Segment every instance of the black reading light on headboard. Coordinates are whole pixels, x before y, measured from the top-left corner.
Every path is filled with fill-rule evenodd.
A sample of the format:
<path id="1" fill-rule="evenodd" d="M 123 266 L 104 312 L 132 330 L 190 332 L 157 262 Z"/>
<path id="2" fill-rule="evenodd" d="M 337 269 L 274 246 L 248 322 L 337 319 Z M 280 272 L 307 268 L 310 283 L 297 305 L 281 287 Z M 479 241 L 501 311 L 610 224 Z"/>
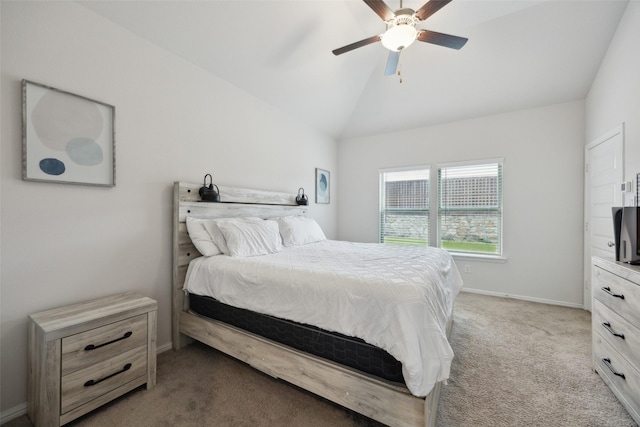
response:
<path id="1" fill-rule="evenodd" d="M 304 192 L 304 188 L 300 187 L 298 191 L 298 195 L 296 197 L 296 201 L 297 205 L 308 205 L 308 198 L 306 194 Z"/>
<path id="2" fill-rule="evenodd" d="M 199 190 L 199 194 L 202 200 L 208 202 L 220 202 L 220 196 L 218 186 L 212 183 L 212 178 L 211 174 L 206 174 L 204 177 L 204 181 L 203 186 Z M 209 184 L 207 187 L 207 177 L 209 177 Z"/>

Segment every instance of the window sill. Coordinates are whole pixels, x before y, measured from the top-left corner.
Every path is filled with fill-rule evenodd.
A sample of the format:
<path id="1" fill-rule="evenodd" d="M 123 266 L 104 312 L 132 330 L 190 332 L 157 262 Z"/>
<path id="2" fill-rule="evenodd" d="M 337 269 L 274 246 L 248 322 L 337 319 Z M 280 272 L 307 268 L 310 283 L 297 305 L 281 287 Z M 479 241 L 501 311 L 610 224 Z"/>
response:
<path id="1" fill-rule="evenodd" d="M 479 261 L 488 262 L 500 263 L 504 263 L 508 260 L 505 256 L 482 254 L 476 254 L 453 252 L 451 251 L 450 253 L 455 260 Z"/>

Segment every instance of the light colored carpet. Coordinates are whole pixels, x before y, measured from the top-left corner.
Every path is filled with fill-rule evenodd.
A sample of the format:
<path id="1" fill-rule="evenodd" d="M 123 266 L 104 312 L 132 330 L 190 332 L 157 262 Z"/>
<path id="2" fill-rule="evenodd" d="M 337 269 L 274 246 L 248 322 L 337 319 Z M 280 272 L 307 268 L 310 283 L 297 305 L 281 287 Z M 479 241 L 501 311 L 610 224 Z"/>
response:
<path id="1" fill-rule="evenodd" d="M 438 415 L 438 427 L 478 426 L 612 426 L 637 426 L 591 367 L 591 350 L 590 313 L 582 310 L 472 294 L 463 292 L 456 301 L 451 342 L 455 355 L 450 379 L 441 396 Z M 138 389 L 68 425 L 93 427 L 102 426 L 311 426 L 380 426 L 379 424 L 256 371 L 197 342 L 182 350 L 162 353 L 158 358 L 158 385 L 151 390 Z M 5 427 L 30 426 L 27 416 L 8 422 Z"/>
<path id="2" fill-rule="evenodd" d="M 451 340 L 455 355 L 449 385 L 443 388 L 438 419 L 440 426 L 625 426 L 637 426 L 591 366 L 591 314 L 584 310 L 528 302 L 517 300 L 462 293 L 458 299 L 454 312 L 454 323 Z"/>

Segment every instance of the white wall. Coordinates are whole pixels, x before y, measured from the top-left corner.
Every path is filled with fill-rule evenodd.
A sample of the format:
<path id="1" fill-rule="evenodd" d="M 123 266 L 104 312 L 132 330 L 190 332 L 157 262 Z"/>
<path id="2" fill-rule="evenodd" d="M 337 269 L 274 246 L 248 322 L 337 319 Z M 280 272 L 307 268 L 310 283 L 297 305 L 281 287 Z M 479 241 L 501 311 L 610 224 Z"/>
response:
<path id="1" fill-rule="evenodd" d="M 472 274 L 462 274 L 466 289 L 576 306 L 581 306 L 583 291 L 582 253 L 584 114 L 583 101 L 568 103 L 387 134 L 341 141 L 338 148 L 340 187 L 338 202 L 338 229 L 340 239 L 373 242 L 378 239 L 378 169 L 504 157 L 504 252 L 507 258 L 505 263 L 481 261 L 457 260 L 458 266 L 469 265 Z"/>
<path id="2" fill-rule="evenodd" d="M 1 294 L 1 409 L 3 414 L 24 410 L 27 397 L 27 316 L 34 312 L 123 291 L 135 291 L 159 300 L 158 345 L 165 348 L 170 342 L 170 318 L 172 183 L 177 180 L 199 182 L 210 172 L 217 184 L 296 193 L 302 185 L 313 200 L 314 168 L 319 167 L 332 171 L 332 204 L 310 206 L 310 214 L 318 220 L 329 238 L 337 238 L 336 206 L 337 160 L 336 142 L 296 122 L 275 109 L 185 61 L 154 46 L 73 2 L 1 2 L 1 151 Z M 117 187 L 111 188 L 28 182 L 21 180 L 21 79 L 27 79 L 95 99 L 116 106 Z"/>
<path id="3" fill-rule="evenodd" d="M 640 37 L 640 2 L 630 1 L 620 22 L 618 28 L 587 97 L 585 105 L 586 125 L 586 143 L 592 142 L 623 122 L 625 127 L 625 179 L 635 182 L 636 174 L 640 172 L 640 55 L 637 54 Z"/>

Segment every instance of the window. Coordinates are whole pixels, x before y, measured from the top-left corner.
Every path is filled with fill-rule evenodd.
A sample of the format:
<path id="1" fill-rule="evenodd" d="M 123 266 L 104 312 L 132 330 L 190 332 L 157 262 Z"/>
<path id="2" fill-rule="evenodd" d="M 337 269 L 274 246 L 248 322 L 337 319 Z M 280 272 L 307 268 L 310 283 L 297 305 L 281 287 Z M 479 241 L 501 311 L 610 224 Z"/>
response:
<path id="1" fill-rule="evenodd" d="M 502 161 L 492 161 L 485 163 L 442 165 L 438 166 L 438 212 L 439 246 L 453 252 L 501 255 L 502 251 Z"/>
<path id="2" fill-rule="evenodd" d="M 380 182 L 379 241 L 383 243 L 428 245 L 437 246 L 459 254 L 502 256 L 502 160 L 483 161 L 449 164 L 442 164 L 434 168 L 427 166 L 408 169 L 380 170 Z M 436 236 L 431 240 L 430 230 L 437 230 Z M 432 211 L 438 215 L 429 215 Z M 430 198 L 433 193 L 436 197 Z"/>
<path id="3" fill-rule="evenodd" d="M 380 174 L 380 242 L 387 243 L 425 245 L 429 245 L 430 179 L 430 168 L 425 168 L 410 170 L 383 171 Z"/>

